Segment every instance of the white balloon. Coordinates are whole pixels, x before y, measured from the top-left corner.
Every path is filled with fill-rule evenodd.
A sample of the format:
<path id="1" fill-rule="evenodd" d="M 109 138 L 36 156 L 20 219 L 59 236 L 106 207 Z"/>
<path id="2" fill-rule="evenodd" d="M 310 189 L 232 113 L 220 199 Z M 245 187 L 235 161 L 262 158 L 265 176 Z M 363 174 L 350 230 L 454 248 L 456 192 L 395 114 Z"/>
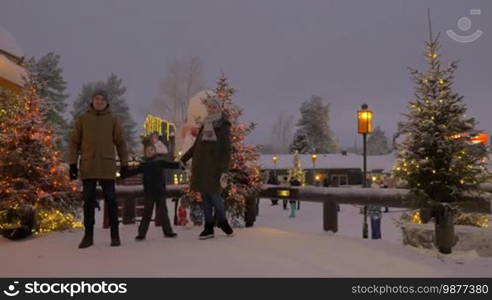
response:
<path id="1" fill-rule="evenodd" d="M 183 154 L 194 144 L 195 138 L 191 132 L 193 128 L 198 128 L 201 126 L 201 122 L 207 115 L 207 109 L 203 101 L 205 99 L 210 95 L 212 96 L 216 94 L 211 90 L 204 90 L 197 93 L 190 98 L 187 111 L 187 121 L 181 129 L 181 142 L 178 148 Z"/>
<path id="2" fill-rule="evenodd" d="M 190 98 L 189 104 L 187 112 L 187 124 L 196 126 L 200 126 L 200 122 L 207 116 L 207 108 L 203 102 L 209 95 L 212 96 L 215 94 L 212 90 L 204 90 L 199 92 Z"/>

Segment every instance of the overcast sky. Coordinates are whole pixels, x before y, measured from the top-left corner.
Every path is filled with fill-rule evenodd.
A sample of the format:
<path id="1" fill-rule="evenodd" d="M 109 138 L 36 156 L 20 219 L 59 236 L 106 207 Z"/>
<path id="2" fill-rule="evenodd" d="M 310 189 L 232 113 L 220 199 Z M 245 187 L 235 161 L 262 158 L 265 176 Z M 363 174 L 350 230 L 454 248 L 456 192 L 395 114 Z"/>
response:
<path id="1" fill-rule="evenodd" d="M 423 67 L 424 40 L 427 36 L 426 8 L 431 7 L 434 32 L 441 32 L 442 53 L 445 62 L 458 58 L 461 60 L 456 78 L 456 89 L 464 96 L 469 108 L 469 115 L 477 117 L 481 129 L 492 132 L 492 0 L 453 1 L 445 0 L 422 1 L 386 0 L 360 1 L 256 0 L 241 1 L 223 0 L 181 0 L 177 1 L 145 0 L 91 0 L 77 1 L 55 0 L 0 0 L 0 25 L 14 36 L 27 56 L 40 56 L 50 51 L 61 54 L 65 78 L 68 82 L 71 104 L 84 82 L 104 79 L 112 72 L 122 77 L 128 89 L 127 97 L 135 119 L 141 124 L 152 100 L 158 92 L 159 81 L 164 77 L 166 65 L 177 57 L 200 56 L 205 64 L 207 85 L 212 88 L 222 69 L 237 90 L 236 101 L 245 111 L 244 120 L 257 122 L 259 126 L 249 141 L 256 143 L 266 143 L 270 135 L 272 123 L 280 112 L 294 112 L 297 119 L 299 105 L 313 94 L 321 95 L 331 105 L 331 126 L 342 146 L 352 146 L 356 137 L 355 111 L 366 101 L 375 113 L 375 125 L 381 125 L 391 136 L 414 89 L 406 67 Z M 454 41 L 445 34 L 449 28 L 464 36 L 482 29 L 482 37 L 471 43 L 461 43 Z M 467 16 L 472 22 L 471 28 L 465 32 L 457 28 L 457 20 Z M 481 9 L 481 15 L 470 15 L 470 9 Z"/>

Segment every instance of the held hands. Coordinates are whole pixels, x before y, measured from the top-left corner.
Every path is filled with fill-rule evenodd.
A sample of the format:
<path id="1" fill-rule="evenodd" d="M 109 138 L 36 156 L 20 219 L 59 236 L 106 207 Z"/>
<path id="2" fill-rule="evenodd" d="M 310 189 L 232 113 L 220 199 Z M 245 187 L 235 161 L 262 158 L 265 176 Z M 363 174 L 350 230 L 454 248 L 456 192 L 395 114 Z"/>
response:
<path id="1" fill-rule="evenodd" d="M 219 180 L 221 188 L 225 189 L 227 186 L 229 181 L 230 175 L 227 173 L 222 173 L 220 177 L 220 180 Z"/>
<path id="2" fill-rule="evenodd" d="M 78 177 L 78 171 L 77 164 L 70 164 L 70 168 L 69 173 L 70 180 L 76 180 Z"/>

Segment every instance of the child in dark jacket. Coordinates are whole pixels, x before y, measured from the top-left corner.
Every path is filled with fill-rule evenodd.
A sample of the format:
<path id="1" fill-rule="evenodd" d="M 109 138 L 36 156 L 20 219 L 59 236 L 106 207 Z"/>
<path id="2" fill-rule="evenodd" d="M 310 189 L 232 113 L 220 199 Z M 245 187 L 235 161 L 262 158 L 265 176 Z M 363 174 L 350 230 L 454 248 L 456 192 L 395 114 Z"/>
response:
<path id="1" fill-rule="evenodd" d="M 138 167 L 128 170 L 123 177 L 130 177 L 143 172 L 144 200 L 144 209 L 142 219 L 139 226 L 136 238 L 137 241 L 144 240 L 147 233 L 155 202 L 159 213 L 155 214 L 160 217 L 162 229 L 165 237 L 173 238 L 177 236 L 177 234 L 173 232 L 168 214 L 166 202 L 166 193 L 164 169 L 168 168 L 175 169 L 182 167 L 181 163 L 177 162 L 171 162 L 161 159 L 156 159 L 156 149 L 154 145 L 150 144 L 145 146 L 144 152 L 145 154 L 145 160 Z"/>

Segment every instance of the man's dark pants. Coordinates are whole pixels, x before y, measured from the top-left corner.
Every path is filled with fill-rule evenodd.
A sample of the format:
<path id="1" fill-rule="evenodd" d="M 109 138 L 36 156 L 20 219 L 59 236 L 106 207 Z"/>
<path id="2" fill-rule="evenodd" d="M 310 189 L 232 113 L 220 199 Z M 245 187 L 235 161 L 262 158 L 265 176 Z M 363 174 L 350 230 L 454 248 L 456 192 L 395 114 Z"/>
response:
<path id="1" fill-rule="evenodd" d="M 109 179 L 84 179 L 83 182 L 84 216 L 84 225 L 86 228 L 94 226 L 95 222 L 95 209 L 97 206 L 96 193 L 97 181 L 102 188 L 105 201 L 107 201 L 109 212 L 110 227 L 118 227 L 118 208 L 115 193 L 115 180 Z"/>

